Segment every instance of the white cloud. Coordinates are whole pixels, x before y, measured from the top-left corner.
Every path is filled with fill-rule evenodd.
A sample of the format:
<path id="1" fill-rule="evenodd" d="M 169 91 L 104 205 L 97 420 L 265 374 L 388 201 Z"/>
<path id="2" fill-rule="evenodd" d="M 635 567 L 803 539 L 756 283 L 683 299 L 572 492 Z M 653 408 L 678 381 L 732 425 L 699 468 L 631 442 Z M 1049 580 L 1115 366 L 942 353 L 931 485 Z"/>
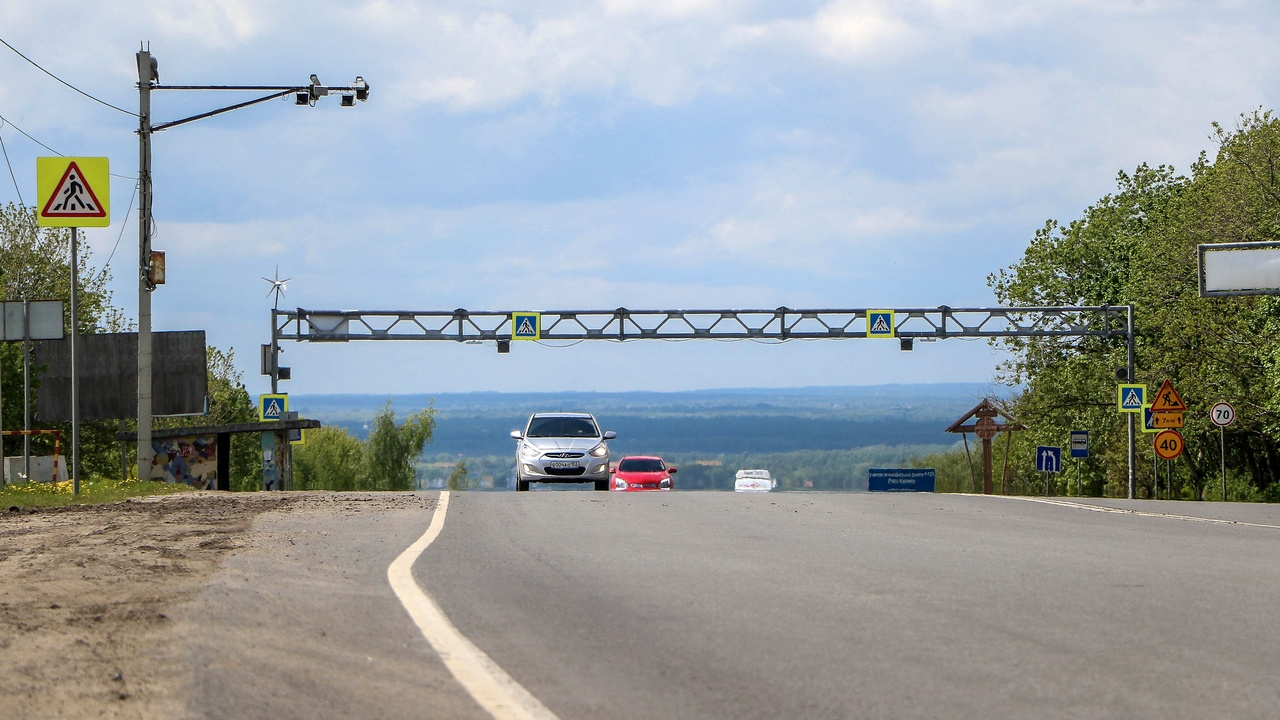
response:
<path id="1" fill-rule="evenodd" d="M 264 29 L 267 4 L 246 0 L 160 0 L 151 7 L 158 32 L 174 38 L 194 42 L 205 47 L 228 49 L 243 45 L 259 36 Z"/>
<path id="2" fill-rule="evenodd" d="M 811 22 L 812 33 L 821 52 L 831 58 L 853 62 L 869 59 L 883 59 L 912 53 L 923 40 L 921 32 L 882 4 L 863 0 L 842 0 L 820 9 Z"/>

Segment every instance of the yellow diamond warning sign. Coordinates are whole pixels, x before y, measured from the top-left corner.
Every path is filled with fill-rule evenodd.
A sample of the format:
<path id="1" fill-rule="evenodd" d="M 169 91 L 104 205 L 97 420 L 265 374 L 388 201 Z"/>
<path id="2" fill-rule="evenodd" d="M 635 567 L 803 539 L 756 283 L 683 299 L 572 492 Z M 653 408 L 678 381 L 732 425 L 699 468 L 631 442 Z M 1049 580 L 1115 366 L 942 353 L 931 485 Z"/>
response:
<path id="1" fill-rule="evenodd" d="M 105 227 L 110 224 L 109 209 L 109 180 L 108 157 L 38 157 L 37 161 L 38 225 L 44 227 Z"/>

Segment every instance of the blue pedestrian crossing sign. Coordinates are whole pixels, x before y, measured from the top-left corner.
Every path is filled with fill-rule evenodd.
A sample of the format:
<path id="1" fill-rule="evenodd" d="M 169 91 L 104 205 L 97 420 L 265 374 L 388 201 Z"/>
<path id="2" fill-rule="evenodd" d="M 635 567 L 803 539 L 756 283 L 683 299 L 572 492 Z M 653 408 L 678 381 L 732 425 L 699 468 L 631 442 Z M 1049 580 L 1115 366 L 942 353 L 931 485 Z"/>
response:
<path id="1" fill-rule="evenodd" d="M 260 422 L 271 422 L 283 420 L 288 409 L 288 394 L 264 394 L 259 397 L 258 409 Z"/>
<path id="2" fill-rule="evenodd" d="M 1061 447 L 1051 446 L 1038 446 L 1036 449 L 1036 470 L 1039 472 L 1051 472 L 1055 473 L 1061 471 L 1061 457 L 1062 451 Z"/>
<path id="3" fill-rule="evenodd" d="M 1122 384 L 1118 386 L 1118 394 L 1117 398 L 1118 408 L 1119 412 L 1126 412 L 1141 413 L 1146 404 L 1145 400 L 1146 396 L 1146 384 Z"/>
<path id="4" fill-rule="evenodd" d="M 511 317 L 512 340 L 539 340 L 541 331 L 540 313 L 530 313 L 514 312 Z"/>
<path id="5" fill-rule="evenodd" d="M 893 310 L 867 310 L 867 338 L 894 338 L 896 334 Z"/>

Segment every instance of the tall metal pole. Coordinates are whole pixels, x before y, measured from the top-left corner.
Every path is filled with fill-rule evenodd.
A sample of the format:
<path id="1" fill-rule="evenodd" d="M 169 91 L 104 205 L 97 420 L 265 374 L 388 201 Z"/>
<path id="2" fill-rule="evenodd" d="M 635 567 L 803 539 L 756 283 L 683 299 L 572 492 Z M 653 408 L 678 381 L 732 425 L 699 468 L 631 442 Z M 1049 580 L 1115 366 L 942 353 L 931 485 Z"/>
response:
<path id="1" fill-rule="evenodd" d="M 23 428 L 26 432 L 31 430 L 30 407 L 30 299 L 23 299 L 23 365 L 24 369 L 23 374 L 24 424 Z M 30 461 L 30 434 L 23 434 L 24 463 L 24 473 L 28 481 L 31 476 Z"/>
<path id="2" fill-rule="evenodd" d="M 1221 473 L 1221 479 L 1222 501 L 1226 503 L 1227 497 L 1226 486 L 1225 463 L 1225 426 L 1219 426 L 1220 432 L 1220 451 Z"/>
<path id="3" fill-rule="evenodd" d="M 1128 499 L 1136 499 L 1136 422 L 1135 417 L 1138 413 L 1129 412 L 1128 417 Z M 1134 308 L 1130 304 L 1127 308 L 1127 374 L 1128 382 L 1134 382 L 1135 364 L 1135 349 Z"/>
<path id="4" fill-rule="evenodd" d="M 78 494 L 80 473 L 80 440 L 79 436 L 80 424 L 78 396 L 79 381 L 78 362 L 78 229 L 72 225 L 71 230 L 70 258 L 71 272 L 70 307 L 70 323 L 71 327 L 70 346 L 72 441 L 72 458 L 69 470 L 72 477 L 73 494 Z"/>
<path id="5" fill-rule="evenodd" d="M 151 236 L 152 214 L 151 141 L 150 94 L 154 76 L 151 56 L 148 50 L 141 50 L 136 54 L 139 83 L 139 247 L 137 422 L 137 476 L 139 480 L 149 479 L 153 453 L 152 446 L 152 368 L 151 293 L 154 287 L 151 281 Z"/>
<path id="6" fill-rule="evenodd" d="M 279 366 L 278 367 L 279 342 L 277 324 L 278 312 L 278 308 L 273 308 L 272 313 L 271 346 L 270 350 L 269 367 L 271 383 L 271 392 L 273 395 L 278 393 Z"/>

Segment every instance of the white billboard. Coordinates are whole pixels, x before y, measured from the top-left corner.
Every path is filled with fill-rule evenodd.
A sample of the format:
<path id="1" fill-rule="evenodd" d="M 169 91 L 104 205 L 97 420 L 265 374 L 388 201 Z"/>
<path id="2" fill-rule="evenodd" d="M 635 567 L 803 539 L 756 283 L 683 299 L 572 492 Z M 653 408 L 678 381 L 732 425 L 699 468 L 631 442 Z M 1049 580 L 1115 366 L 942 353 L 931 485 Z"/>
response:
<path id="1" fill-rule="evenodd" d="M 1201 297 L 1213 297 L 1280 294 L 1280 242 L 1250 242 L 1244 243 L 1203 244 L 1198 246 L 1199 264 L 1199 288 Z"/>

